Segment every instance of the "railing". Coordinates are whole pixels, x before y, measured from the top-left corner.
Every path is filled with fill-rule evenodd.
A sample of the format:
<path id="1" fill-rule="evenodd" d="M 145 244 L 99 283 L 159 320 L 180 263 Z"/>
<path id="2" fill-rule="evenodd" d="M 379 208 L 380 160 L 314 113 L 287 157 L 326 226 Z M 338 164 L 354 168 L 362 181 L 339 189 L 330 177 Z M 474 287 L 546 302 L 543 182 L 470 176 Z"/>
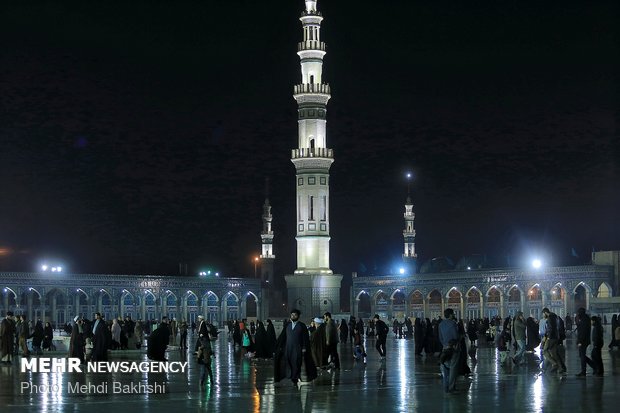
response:
<path id="1" fill-rule="evenodd" d="M 311 11 L 303 10 L 302 12 L 302 16 L 322 16 L 321 12 L 319 11 Z"/>
<path id="2" fill-rule="evenodd" d="M 326 45 L 324 42 L 316 40 L 306 40 L 308 41 L 300 42 L 298 44 L 298 51 L 311 50 L 315 50 L 326 51 Z"/>
<path id="3" fill-rule="evenodd" d="M 294 94 L 313 93 L 330 94 L 330 88 L 329 84 L 311 84 L 305 83 L 307 84 L 299 84 L 294 86 Z"/>
<path id="4" fill-rule="evenodd" d="M 333 158 L 333 149 L 323 148 L 302 148 L 298 149 L 293 149 L 291 154 L 292 159 L 305 158 Z"/>

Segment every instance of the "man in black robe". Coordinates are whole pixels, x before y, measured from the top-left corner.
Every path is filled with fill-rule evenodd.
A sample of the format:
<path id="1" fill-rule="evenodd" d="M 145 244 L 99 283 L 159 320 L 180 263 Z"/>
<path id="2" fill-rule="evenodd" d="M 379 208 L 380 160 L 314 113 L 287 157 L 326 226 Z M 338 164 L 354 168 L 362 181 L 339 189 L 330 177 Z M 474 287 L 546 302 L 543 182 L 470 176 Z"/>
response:
<path id="1" fill-rule="evenodd" d="M 86 363 L 85 362 L 85 352 L 84 329 L 84 325 L 82 320 L 77 315 L 74 319 L 74 323 L 72 327 L 69 350 L 69 356 L 75 358 L 79 358 L 82 364 Z"/>
<path id="2" fill-rule="evenodd" d="M 107 353 L 110 342 L 107 338 L 111 335 L 105 322 L 102 318 L 100 313 L 98 311 L 95 315 L 95 319 L 92 326 L 92 337 L 93 345 L 91 357 L 91 361 L 107 361 Z"/>
<path id="3" fill-rule="evenodd" d="M 11 364 L 14 350 L 15 337 L 16 329 L 15 324 L 13 320 L 13 312 L 6 312 L 6 316 L 0 323 L 0 360 L 2 360 L 2 364 Z"/>
<path id="4" fill-rule="evenodd" d="M 277 346 L 275 362 L 274 380 L 279 381 L 285 377 L 290 377 L 294 386 L 301 385 L 300 381 L 302 361 L 305 363 L 307 379 L 309 381 L 313 380 L 317 375 L 316 367 L 312 359 L 310 348 L 308 329 L 305 324 L 299 321 L 300 311 L 296 309 L 292 309 L 290 317 L 290 323 L 287 324 L 280 335 Z"/>

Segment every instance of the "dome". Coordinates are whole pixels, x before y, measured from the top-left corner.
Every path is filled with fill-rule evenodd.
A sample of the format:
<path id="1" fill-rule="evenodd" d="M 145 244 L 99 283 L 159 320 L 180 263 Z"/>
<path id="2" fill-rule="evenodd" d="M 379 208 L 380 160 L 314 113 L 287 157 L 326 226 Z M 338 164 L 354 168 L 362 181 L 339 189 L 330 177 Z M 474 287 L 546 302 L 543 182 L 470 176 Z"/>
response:
<path id="1" fill-rule="evenodd" d="M 434 273 L 445 272 L 450 271 L 454 269 L 454 264 L 452 260 L 448 257 L 436 257 L 424 263 L 420 269 L 420 273 Z"/>

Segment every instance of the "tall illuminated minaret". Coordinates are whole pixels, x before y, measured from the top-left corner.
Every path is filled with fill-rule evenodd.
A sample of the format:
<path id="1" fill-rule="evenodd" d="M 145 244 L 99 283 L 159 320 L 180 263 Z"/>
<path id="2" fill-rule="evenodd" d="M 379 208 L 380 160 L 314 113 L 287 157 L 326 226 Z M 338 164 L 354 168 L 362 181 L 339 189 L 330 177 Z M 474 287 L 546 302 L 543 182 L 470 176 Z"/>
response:
<path id="1" fill-rule="evenodd" d="M 261 264 L 261 280 L 268 282 L 272 287 L 274 284 L 274 265 L 275 255 L 273 251 L 273 242 L 274 234 L 272 228 L 272 218 L 270 201 L 268 197 L 269 195 L 268 181 L 266 182 L 265 201 L 263 207 L 263 216 L 262 214 L 263 228 L 261 234 L 262 252 L 260 256 Z"/>
<path id="2" fill-rule="evenodd" d="M 294 86 L 294 97 L 298 105 L 298 148 L 292 150 L 292 161 L 296 169 L 296 215 L 297 267 L 293 275 L 286 277 L 289 294 L 289 306 L 304 307 L 308 310 L 339 312 L 339 293 L 342 276 L 333 274 L 329 262 L 330 225 L 329 220 L 329 170 L 334 160 L 332 149 L 327 148 L 326 123 L 326 108 L 330 95 L 330 87 L 322 79 L 323 58 L 326 53 L 326 47 L 320 38 L 320 28 L 323 17 L 317 10 L 317 0 L 305 0 L 305 8 L 300 18 L 303 30 L 303 41 L 297 44 L 301 67 L 301 83 Z"/>
<path id="3" fill-rule="evenodd" d="M 416 233 L 414 227 L 415 214 L 413 211 L 413 205 L 410 193 L 410 185 L 408 182 L 408 193 L 405 205 L 405 211 L 404 215 L 405 223 L 405 227 L 403 231 L 404 243 L 404 247 L 403 260 L 408 270 L 409 275 L 416 272 L 416 263 L 417 255 L 415 251 L 415 237 Z M 411 177 L 411 173 L 406 176 L 409 180 Z"/>

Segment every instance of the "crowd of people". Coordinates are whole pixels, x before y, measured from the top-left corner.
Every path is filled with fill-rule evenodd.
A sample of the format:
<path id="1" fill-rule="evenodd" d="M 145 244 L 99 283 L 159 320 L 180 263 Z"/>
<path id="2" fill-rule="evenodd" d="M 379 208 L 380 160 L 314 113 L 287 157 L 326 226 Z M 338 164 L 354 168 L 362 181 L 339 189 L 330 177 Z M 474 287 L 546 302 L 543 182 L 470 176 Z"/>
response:
<path id="1" fill-rule="evenodd" d="M 274 359 L 274 377 L 277 382 L 287 377 L 296 386 L 302 385 L 302 366 L 305 366 L 305 382 L 313 381 L 321 370 L 340 370 L 339 343 L 346 345 L 350 341 L 355 362 L 366 364 L 368 355 L 366 345 L 372 338 L 380 361 L 386 360 L 386 342 L 392 332 L 394 339 L 413 339 L 415 357 L 436 357 L 442 375 L 444 392 L 451 393 L 456 391 L 456 377 L 471 375 L 468 358 L 475 364 L 478 345 L 495 345 L 499 354 L 499 362 L 504 366 L 520 367 L 530 360 L 540 363 L 541 373 L 548 374 L 555 373 L 566 374 L 564 341 L 568 335 L 574 335 L 578 347 L 581 369 L 575 376 L 585 377 L 589 365 L 594 376 L 602 376 L 604 372 L 601 354 L 603 346 L 603 320 L 597 316 L 589 316 L 582 307 L 575 316 L 562 318 L 544 307 L 542 319 L 525 318 L 522 311 L 504 319 L 499 317 L 467 320 L 457 320 L 453 309 L 445 309 L 443 318 L 404 318 L 403 322 L 394 319 L 390 329 L 377 313 L 367 322 L 360 318 L 334 320 L 329 312 L 310 320 L 308 327 L 300 319 L 301 313 L 296 308 L 292 310 L 289 319 L 283 321 L 281 334 L 277 337 L 274 323 L 269 319 L 265 321 L 230 320 L 226 322 L 229 340 L 249 359 Z M 148 359 L 166 361 L 166 349 L 171 344 L 187 351 L 188 330 L 195 332 L 197 338 L 194 348 L 197 363 L 201 366 L 200 384 L 204 385 L 208 375 L 209 381 L 213 385 L 212 359 L 215 355 L 211 342 L 217 340 L 220 330 L 199 315 L 197 324 L 163 317 L 161 323 L 134 321 L 129 317 L 104 320 L 100 313 L 96 313 L 93 320 L 75 317 L 72 324 L 65 327 L 65 332 L 71 336 L 68 356 L 87 361 L 107 361 L 108 350 L 140 349 L 146 341 Z M 11 364 L 12 358 L 21 350 L 24 357 L 54 349 L 52 324 L 28 321 L 24 315 L 15 316 L 9 311 L 0 324 L 0 360 L 5 364 Z M 612 336 L 609 348 L 620 347 L 620 317 L 614 314 L 611 320 Z M 527 356 L 540 346 L 540 357 Z M 32 352 L 26 343 L 32 338 Z M 587 349 L 592 346 L 589 356 Z"/>

